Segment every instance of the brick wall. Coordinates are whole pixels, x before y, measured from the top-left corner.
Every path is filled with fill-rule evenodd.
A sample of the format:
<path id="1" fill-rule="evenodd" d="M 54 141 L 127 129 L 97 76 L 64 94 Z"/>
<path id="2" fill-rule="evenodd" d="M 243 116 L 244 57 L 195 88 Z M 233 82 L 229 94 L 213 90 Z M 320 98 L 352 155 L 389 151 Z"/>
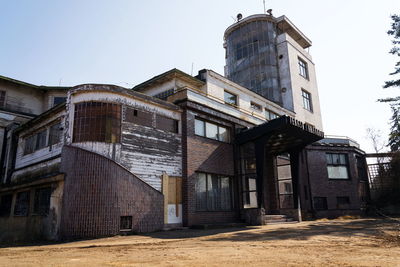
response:
<path id="1" fill-rule="evenodd" d="M 317 217 L 335 217 L 347 214 L 361 214 L 362 212 L 361 208 L 365 205 L 360 199 L 359 191 L 360 185 L 365 182 L 360 181 L 357 171 L 356 159 L 355 156 L 364 156 L 356 149 L 351 147 L 337 146 L 327 146 L 311 145 L 306 148 L 306 152 L 308 165 L 309 185 L 309 190 L 311 190 L 311 198 L 316 197 L 327 197 L 327 202 L 328 210 L 316 210 L 314 215 Z M 343 153 L 348 155 L 348 167 L 350 178 L 345 180 L 337 179 L 329 179 L 327 170 L 326 153 Z M 337 203 L 336 197 L 342 197 L 347 195 L 350 199 L 350 205 L 345 209 L 338 209 L 336 205 Z M 311 201 L 307 201 L 307 209 L 311 209 Z M 303 168 L 304 175 L 307 175 L 306 165 Z"/>
<path id="2" fill-rule="evenodd" d="M 119 233 L 120 221 L 120 216 L 132 216 L 132 231 L 137 232 L 147 232 L 159 230 L 163 227 L 163 195 L 122 167 L 111 160 L 95 153 L 71 146 L 65 146 L 62 153 L 62 170 L 65 174 L 65 179 L 61 225 L 61 235 L 63 239 L 95 237 L 115 235 Z"/>
<path id="3" fill-rule="evenodd" d="M 184 224 L 189 226 L 197 224 L 218 223 L 233 222 L 237 221 L 239 217 L 239 213 L 237 209 L 237 203 L 232 211 L 216 211 L 202 212 L 196 211 L 196 194 L 195 190 L 196 172 L 202 172 L 221 175 L 231 176 L 234 184 L 237 183 L 234 168 L 234 149 L 233 144 L 225 143 L 199 136 L 194 135 L 195 116 L 200 116 L 204 119 L 229 127 L 233 138 L 233 124 L 225 121 L 219 120 L 214 117 L 199 114 L 189 110 L 185 110 L 182 120 L 183 130 L 183 171 L 184 180 L 183 185 L 183 194 Z M 238 197 L 237 190 L 234 190 L 234 200 L 237 202 Z"/>

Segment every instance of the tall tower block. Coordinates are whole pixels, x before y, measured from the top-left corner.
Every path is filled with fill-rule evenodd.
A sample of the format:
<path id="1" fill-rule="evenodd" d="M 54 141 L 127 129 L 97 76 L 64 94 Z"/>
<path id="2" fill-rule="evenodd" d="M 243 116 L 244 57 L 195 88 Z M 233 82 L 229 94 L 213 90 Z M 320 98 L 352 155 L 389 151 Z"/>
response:
<path id="1" fill-rule="evenodd" d="M 283 107 L 296 113 L 296 118 L 310 124 L 322 130 L 322 125 L 314 66 L 311 55 L 305 50 L 311 46 L 311 42 L 287 17 L 283 16 L 276 18 L 269 14 L 260 14 L 252 15 L 242 19 L 239 13 L 237 22 L 227 28 L 224 34 L 224 47 L 226 51 L 226 56 L 225 76 L 229 79 L 274 102 Z M 309 103 L 304 99 L 309 97 Z"/>

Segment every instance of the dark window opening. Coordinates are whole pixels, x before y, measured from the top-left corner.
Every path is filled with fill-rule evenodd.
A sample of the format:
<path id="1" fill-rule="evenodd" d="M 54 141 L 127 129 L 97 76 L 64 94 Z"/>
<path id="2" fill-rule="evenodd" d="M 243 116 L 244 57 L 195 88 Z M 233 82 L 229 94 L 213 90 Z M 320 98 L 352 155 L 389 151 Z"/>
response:
<path id="1" fill-rule="evenodd" d="M 36 141 L 35 150 L 38 150 L 43 148 L 47 146 L 47 129 L 45 129 L 36 134 Z"/>
<path id="2" fill-rule="evenodd" d="M 12 194 L 9 194 L 1 196 L 0 201 L 0 216 L 3 217 L 9 216 L 11 212 L 12 199 L 13 195 Z"/>
<path id="3" fill-rule="evenodd" d="M 201 173 L 197 173 L 196 186 L 196 211 L 226 211 L 232 209 L 232 182 L 230 177 L 222 176 L 211 174 Z"/>
<path id="4" fill-rule="evenodd" d="M 49 138 L 49 146 L 52 145 L 54 145 L 60 142 L 61 140 L 61 124 L 60 122 L 51 126 L 50 125 Z"/>
<path id="5" fill-rule="evenodd" d="M 25 191 L 23 192 L 19 192 L 17 195 L 16 202 L 14 210 L 14 215 L 19 216 L 28 216 L 29 212 L 30 194 L 30 192 L 29 191 Z"/>
<path id="6" fill-rule="evenodd" d="M 0 107 L 3 108 L 5 107 L 6 103 L 5 101 L 6 91 L 0 91 Z"/>
<path id="7" fill-rule="evenodd" d="M 116 104 L 97 102 L 84 102 L 82 103 L 75 104 L 75 110 L 74 123 L 73 142 L 78 142 L 93 141 L 109 143 L 120 143 L 121 127 L 121 105 Z"/>
<path id="8" fill-rule="evenodd" d="M 314 206 L 315 210 L 326 210 L 328 209 L 327 204 L 327 198 L 325 197 L 315 197 L 313 198 Z"/>
<path id="9" fill-rule="evenodd" d="M 120 219 L 120 231 L 132 230 L 132 216 L 121 216 Z"/>
<path id="10" fill-rule="evenodd" d="M 37 189 L 35 190 L 34 203 L 34 214 L 45 216 L 49 214 L 50 205 L 51 189 L 50 187 L 45 187 L 47 188 L 43 188 Z"/>
<path id="11" fill-rule="evenodd" d="M 53 100 L 53 106 L 55 106 L 62 103 L 66 102 L 66 97 L 54 97 Z"/>
<path id="12" fill-rule="evenodd" d="M 348 196 L 343 196 L 345 197 L 339 197 L 335 198 L 337 199 L 337 209 L 345 209 L 349 208 L 350 202 L 350 200 Z"/>
<path id="13" fill-rule="evenodd" d="M 171 89 L 167 90 L 163 92 L 157 94 L 152 97 L 158 98 L 162 100 L 167 100 L 168 97 L 174 94 L 174 89 Z"/>
<path id="14" fill-rule="evenodd" d="M 357 169 L 358 177 L 360 180 L 367 181 L 368 179 L 367 170 L 364 157 L 356 156 Z"/>
<path id="15" fill-rule="evenodd" d="M 161 130 L 170 132 L 174 133 L 178 133 L 178 121 L 174 119 L 169 118 L 159 115 L 157 115 L 156 118 L 156 128 Z"/>

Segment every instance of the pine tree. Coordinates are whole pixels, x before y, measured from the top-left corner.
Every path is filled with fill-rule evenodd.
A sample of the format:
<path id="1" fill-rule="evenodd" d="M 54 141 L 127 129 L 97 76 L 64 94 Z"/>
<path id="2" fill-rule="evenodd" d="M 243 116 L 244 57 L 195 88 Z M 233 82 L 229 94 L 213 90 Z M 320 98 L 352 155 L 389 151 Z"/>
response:
<path id="1" fill-rule="evenodd" d="M 391 131 L 389 135 L 389 141 L 388 143 L 392 151 L 398 151 L 400 148 L 400 100 L 400 96 L 390 97 L 392 98 L 379 99 L 380 102 L 389 102 L 392 110 L 392 116 L 390 120 L 391 127 Z M 394 47 L 388 52 L 394 55 L 400 57 L 400 15 L 391 15 L 392 21 L 390 30 L 386 33 L 393 37 L 392 43 Z M 400 78 L 398 78 L 400 74 L 400 60 L 395 65 L 395 71 L 389 74 L 397 77 L 397 79 L 386 81 L 383 87 L 386 88 L 396 87 L 400 87 Z"/>

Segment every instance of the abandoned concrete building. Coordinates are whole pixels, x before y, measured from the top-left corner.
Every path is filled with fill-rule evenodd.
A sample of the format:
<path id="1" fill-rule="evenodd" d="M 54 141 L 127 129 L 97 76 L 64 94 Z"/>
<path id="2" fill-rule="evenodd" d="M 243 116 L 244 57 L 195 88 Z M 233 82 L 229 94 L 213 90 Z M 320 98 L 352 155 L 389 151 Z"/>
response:
<path id="1" fill-rule="evenodd" d="M 286 18 L 262 14 L 244 18 L 228 28 L 225 33 L 226 60 L 225 77 L 211 70 L 202 70 L 194 77 L 174 68 L 130 89 L 113 85 L 85 84 L 72 87 L 52 87 L 38 86 L 0 76 L 1 155 L 0 216 L 0 240 L 36 239 L 41 238 L 54 240 L 115 235 L 121 232 L 146 232 L 160 230 L 165 227 L 192 226 L 205 224 L 243 222 L 250 224 L 263 224 L 276 220 L 301 220 L 307 218 L 338 216 L 344 214 L 362 214 L 368 199 L 368 183 L 364 153 L 352 139 L 338 137 L 324 138 L 314 67 L 311 57 L 306 50 L 312 43 Z"/>

